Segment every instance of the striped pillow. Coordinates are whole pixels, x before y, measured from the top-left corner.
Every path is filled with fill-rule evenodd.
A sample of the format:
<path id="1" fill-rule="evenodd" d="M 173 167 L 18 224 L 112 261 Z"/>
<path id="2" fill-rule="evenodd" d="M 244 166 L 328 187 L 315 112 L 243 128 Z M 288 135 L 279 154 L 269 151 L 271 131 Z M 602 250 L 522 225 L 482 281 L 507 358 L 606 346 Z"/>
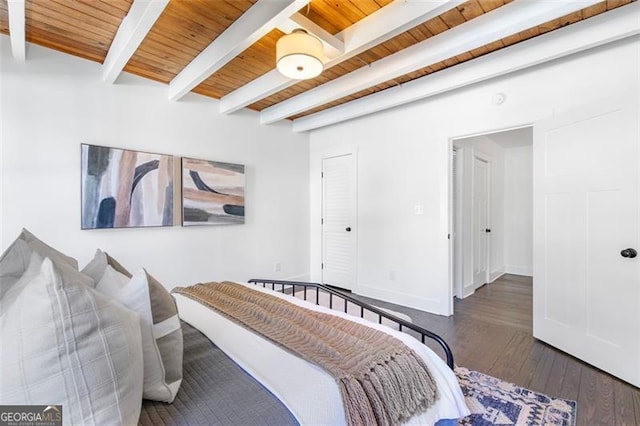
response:
<path id="1" fill-rule="evenodd" d="M 137 424 L 142 400 L 142 375 L 143 361 L 139 318 L 137 314 L 104 296 L 84 284 L 79 272 L 67 263 L 58 264 L 34 251 L 31 255 L 28 267 L 20 279 L 7 291 L 0 301 L 2 340 L 0 344 L 0 375 L 2 382 L 0 389 L 0 405 L 12 404 L 62 405 L 65 424 Z"/>

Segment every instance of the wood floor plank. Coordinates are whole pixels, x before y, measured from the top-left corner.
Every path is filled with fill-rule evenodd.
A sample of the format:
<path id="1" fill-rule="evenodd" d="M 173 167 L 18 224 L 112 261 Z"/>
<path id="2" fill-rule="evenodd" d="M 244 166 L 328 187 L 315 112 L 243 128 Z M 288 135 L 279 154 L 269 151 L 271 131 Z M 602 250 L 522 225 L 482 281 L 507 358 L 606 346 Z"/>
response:
<path id="1" fill-rule="evenodd" d="M 582 376 L 581 380 L 582 384 L 577 402 L 578 406 L 578 410 L 582 418 L 596 419 L 596 402 L 598 397 L 596 389 L 596 377 L 597 373 L 593 369 L 585 368 L 582 372 Z"/>
<path id="2" fill-rule="evenodd" d="M 535 370 L 544 354 L 544 349 L 543 345 L 529 339 L 525 341 L 529 349 L 525 356 L 523 361 L 518 369 L 519 370 L 513 379 L 514 383 L 522 383 L 523 386 L 530 388 L 530 384 L 534 377 Z"/>
<path id="3" fill-rule="evenodd" d="M 521 364 L 515 360 L 521 360 L 526 358 L 530 348 L 530 340 L 526 334 L 521 332 L 515 332 L 512 338 L 498 354 L 492 366 L 486 373 L 503 379 L 510 382 L 515 382 L 516 377 L 520 371 Z"/>
<path id="4" fill-rule="evenodd" d="M 619 380 L 614 380 L 613 385 L 614 401 L 615 405 L 614 409 L 616 425 L 628 426 L 637 425 L 636 418 L 634 411 L 634 400 L 633 396 L 634 394 L 631 388 L 623 382 Z"/>
<path id="5" fill-rule="evenodd" d="M 562 388 L 558 396 L 565 399 L 576 400 L 578 396 L 580 387 L 581 378 L 581 374 L 583 366 L 579 363 L 573 362 L 567 362 Z"/>
<path id="6" fill-rule="evenodd" d="M 579 409 L 579 414 L 578 419 L 584 420 L 588 418 L 591 424 L 606 425 L 626 424 L 624 422 L 620 423 L 615 420 L 617 416 L 616 411 L 624 407 L 625 401 L 629 401 L 632 395 L 624 396 L 618 401 L 614 390 L 614 384 L 618 380 L 599 370 L 586 364 L 582 370 L 582 381 L 580 387 L 580 393 L 577 400 Z M 625 383 L 619 382 L 621 387 L 617 393 L 620 394 L 625 387 L 629 393 L 633 393 L 633 387 Z M 619 413 L 617 415 L 629 417 L 629 414 Z M 640 392 L 636 388 L 636 393 Z M 619 403 L 620 407 L 616 408 Z"/>
<path id="7" fill-rule="evenodd" d="M 614 397 L 613 384 L 615 379 L 606 373 L 595 369 L 593 369 L 596 374 L 596 392 L 598 396 L 596 400 L 595 409 L 599 423 L 605 425 L 611 425 L 615 424 L 614 401 Z"/>
<path id="8" fill-rule="evenodd" d="M 495 365 L 497 358 L 505 351 L 516 332 L 512 330 L 502 330 L 499 332 L 494 332 L 493 345 L 478 345 L 476 338 L 470 338 L 465 344 L 468 351 L 463 359 L 467 364 L 460 364 L 464 366 L 470 365 L 468 368 L 476 369 L 483 372 L 488 372 Z M 473 335 L 477 336 L 481 333 L 486 331 L 486 327 L 481 327 L 477 325 L 479 332 Z M 499 330 L 495 326 L 492 330 Z"/>
<path id="9" fill-rule="evenodd" d="M 632 392 L 633 406 L 634 407 L 635 419 L 636 425 L 640 424 L 640 391 L 636 388 L 634 388 L 636 392 Z"/>
<path id="10" fill-rule="evenodd" d="M 528 384 L 523 383 L 523 386 L 526 386 L 534 391 L 546 393 L 546 386 L 549 380 L 554 361 L 557 354 L 551 347 L 540 342 L 536 342 L 543 354 L 541 356 L 531 375 L 531 379 Z"/>
<path id="11" fill-rule="evenodd" d="M 559 397 L 561 393 L 562 389 L 563 382 L 567 367 L 567 357 L 560 354 L 556 354 L 553 364 L 550 371 L 549 377 L 545 386 L 544 392 L 549 394 L 549 396 Z"/>

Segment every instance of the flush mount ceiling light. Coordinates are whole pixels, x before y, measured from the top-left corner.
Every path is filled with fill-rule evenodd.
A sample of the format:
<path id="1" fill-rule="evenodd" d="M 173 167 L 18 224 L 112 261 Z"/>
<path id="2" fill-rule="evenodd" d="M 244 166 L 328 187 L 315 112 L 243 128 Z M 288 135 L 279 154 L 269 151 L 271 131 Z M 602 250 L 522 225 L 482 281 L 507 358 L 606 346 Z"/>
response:
<path id="1" fill-rule="evenodd" d="M 276 52 L 277 68 L 282 75 L 293 79 L 309 79 L 318 76 L 323 70 L 323 46 L 320 40 L 303 29 L 295 29 L 289 34 L 283 36 L 277 41 L 276 48 Z"/>

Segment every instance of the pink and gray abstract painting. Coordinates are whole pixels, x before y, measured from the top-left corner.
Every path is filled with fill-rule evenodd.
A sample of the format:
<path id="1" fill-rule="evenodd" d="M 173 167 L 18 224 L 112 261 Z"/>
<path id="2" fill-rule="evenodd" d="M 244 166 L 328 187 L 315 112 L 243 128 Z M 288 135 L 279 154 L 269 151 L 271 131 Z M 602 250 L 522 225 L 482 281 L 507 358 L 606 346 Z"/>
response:
<path id="1" fill-rule="evenodd" d="M 173 156 L 83 144 L 81 148 L 82 156 L 81 180 L 82 184 L 82 229 L 163 226 L 173 226 Z"/>
<path id="2" fill-rule="evenodd" d="M 244 165 L 186 158 L 182 158 L 182 189 L 183 225 L 243 224 L 245 220 L 245 174 Z"/>

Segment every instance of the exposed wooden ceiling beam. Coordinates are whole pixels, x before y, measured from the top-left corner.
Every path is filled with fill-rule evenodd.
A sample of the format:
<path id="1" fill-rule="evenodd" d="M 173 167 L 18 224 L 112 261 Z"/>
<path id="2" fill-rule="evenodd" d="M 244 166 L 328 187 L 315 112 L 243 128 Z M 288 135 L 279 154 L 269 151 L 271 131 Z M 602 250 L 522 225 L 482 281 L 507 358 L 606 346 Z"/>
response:
<path id="1" fill-rule="evenodd" d="M 259 0 L 221 34 L 208 46 L 169 83 L 169 99 L 178 100 L 243 51 L 257 41 L 290 16 L 306 5 L 311 0 Z"/>
<path id="2" fill-rule="evenodd" d="M 294 120 L 292 127 L 294 132 L 303 132 L 338 123 L 429 97 L 530 67 L 565 56 L 640 34 L 640 2 L 635 2 L 628 5 L 520 43 L 406 83 L 317 113 Z"/>
<path id="3" fill-rule="evenodd" d="M 334 36 L 344 42 L 344 53 L 337 57 L 325 63 L 325 70 L 365 51 L 463 3 L 466 0 L 447 0 L 427 1 L 397 0 L 382 8 Z M 286 78 L 275 69 L 221 98 L 220 107 L 220 113 L 232 113 L 253 103 L 288 87 L 299 81 Z"/>
<path id="4" fill-rule="evenodd" d="M 336 79 L 265 109 L 260 112 L 260 124 L 269 124 L 303 112 L 313 108 L 341 98 L 430 65 L 447 59 L 571 13 L 599 2 L 600 0 L 546 2 L 535 2 L 526 0 L 515 1 L 391 55 Z"/>
<path id="5" fill-rule="evenodd" d="M 220 113 L 229 114 L 237 111 L 253 103 L 280 91 L 296 83 L 299 80 L 292 80 L 284 76 L 276 69 L 274 69 L 248 83 L 228 94 L 220 99 L 219 108 Z"/>
<path id="6" fill-rule="evenodd" d="M 13 57 L 20 61 L 25 61 L 26 57 L 26 46 L 25 23 L 25 0 L 8 0 L 7 4 L 8 10 L 9 32 Z"/>
<path id="7" fill-rule="evenodd" d="M 169 0 L 134 0 L 128 13 L 123 20 L 120 25 L 103 64 L 103 80 L 108 83 L 114 83 L 126 65 L 129 60 L 146 36 L 169 2 Z"/>

